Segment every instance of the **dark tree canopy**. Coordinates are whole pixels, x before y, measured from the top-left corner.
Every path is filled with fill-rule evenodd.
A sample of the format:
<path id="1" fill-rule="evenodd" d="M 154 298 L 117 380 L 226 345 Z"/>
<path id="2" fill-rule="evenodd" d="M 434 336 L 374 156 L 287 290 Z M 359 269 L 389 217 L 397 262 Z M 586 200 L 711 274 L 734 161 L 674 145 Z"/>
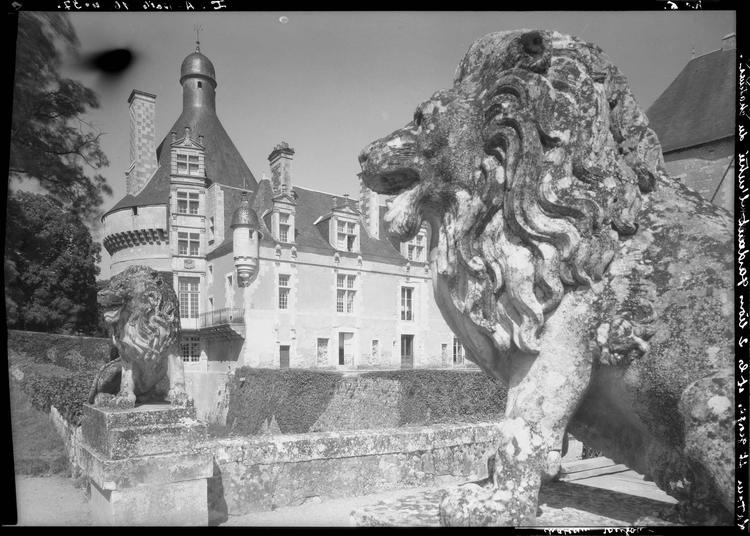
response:
<path id="1" fill-rule="evenodd" d="M 44 190 L 59 199 L 69 208 L 84 216 L 90 216 L 103 200 L 103 194 L 111 195 L 111 189 L 97 170 L 109 164 L 99 145 L 100 134 L 82 119 L 87 110 L 99 107 L 98 99 L 92 90 L 75 81 L 61 77 L 59 71 L 66 53 L 74 53 L 79 45 L 74 29 L 65 14 L 46 12 L 21 12 L 19 17 L 11 135 L 10 180 L 36 179 Z"/>
<path id="2" fill-rule="evenodd" d="M 53 196 L 19 192 L 8 198 L 5 255 L 5 278 L 6 306 L 8 327 L 27 330 L 71 333 L 79 331 L 91 334 L 97 333 L 99 329 L 96 276 L 99 272 L 100 245 L 94 242 L 88 229 L 80 217 L 67 210 Z"/>

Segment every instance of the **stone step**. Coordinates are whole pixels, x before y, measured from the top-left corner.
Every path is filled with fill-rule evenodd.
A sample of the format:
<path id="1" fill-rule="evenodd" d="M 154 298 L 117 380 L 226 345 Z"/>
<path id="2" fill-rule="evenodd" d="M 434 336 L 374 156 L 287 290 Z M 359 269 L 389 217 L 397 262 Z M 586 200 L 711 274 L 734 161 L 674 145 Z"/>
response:
<path id="1" fill-rule="evenodd" d="M 562 469 L 563 473 L 569 474 L 598 468 L 614 466 L 616 464 L 613 460 L 606 457 L 601 457 L 600 457 L 571 461 L 562 463 Z"/>
<path id="2" fill-rule="evenodd" d="M 612 475 L 618 473 L 624 472 L 629 470 L 629 468 L 622 464 L 616 464 L 616 465 L 601 467 L 588 470 L 580 471 L 573 473 L 561 473 L 559 480 L 562 481 L 576 481 L 602 475 Z"/>
<path id="3" fill-rule="evenodd" d="M 628 471 L 629 469 L 625 464 L 617 464 L 611 459 L 604 457 L 597 457 L 563 464 L 561 474 L 559 480 L 564 481 L 573 481 L 601 475 L 605 475 Z"/>

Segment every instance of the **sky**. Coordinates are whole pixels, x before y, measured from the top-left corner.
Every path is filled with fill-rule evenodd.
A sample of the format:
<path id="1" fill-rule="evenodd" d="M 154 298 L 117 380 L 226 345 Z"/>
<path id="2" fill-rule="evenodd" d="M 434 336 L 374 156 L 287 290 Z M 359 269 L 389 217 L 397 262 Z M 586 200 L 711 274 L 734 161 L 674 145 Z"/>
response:
<path id="1" fill-rule="evenodd" d="M 574 35 L 599 45 L 628 78 L 636 98 L 645 111 L 692 58 L 721 48 L 721 37 L 736 30 L 734 11 L 684 11 L 610 12 L 359 12 L 349 13 L 313 12 L 151 13 L 75 13 L 70 15 L 84 54 L 125 46 L 136 53 L 136 61 L 115 81 L 70 65 L 64 72 L 98 92 L 101 106 L 86 118 L 104 133 L 100 143 L 111 164 L 103 173 L 115 193 L 101 206 L 104 213 L 125 195 L 124 171 L 129 165 L 129 123 L 127 98 L 133 88 L 156 94 L 156 140 L 161 141 L 181 111 L 180 64 L 195 47 L 195 24 L 201 25 L 201 51 L 215 64 L 217 81 L 217 115 L 256 178 L 268 172 L 267 156 L 279 141 L 287 141 L 295 150 L 292 179 L 297 185 L 335 194 L 359 195 L 357 155 L 364 146 L 409 122 L 417 105 L 439 90 L 450 86 L 458 63 L 474 40 L 490 32 L 523 28 L 555 30 Z M 102 277 L 107 277 L 109 258 L 102 250 Z"/>

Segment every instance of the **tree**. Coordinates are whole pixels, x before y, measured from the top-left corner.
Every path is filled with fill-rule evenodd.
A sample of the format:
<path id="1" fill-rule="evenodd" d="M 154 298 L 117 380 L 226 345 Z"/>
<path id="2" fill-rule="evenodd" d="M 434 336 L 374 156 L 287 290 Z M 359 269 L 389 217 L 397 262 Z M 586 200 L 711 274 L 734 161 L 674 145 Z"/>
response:
<path id="1" fill-rule="evenodd" d="M 82 118 L 89 109 L 98 108 L 98 99 L 93 91 L 76 81 L 61 77 L 59 71 L 66 54 L 76 52 L 79 44 L 74 30 L 66 14 L 49 12 L 21 12 L 19 17 L 11 134 L 10 169 L 10 180 L 37 179 L 42 189 L 63 201 L 68 208 L 89 217 L 103 201 L 103 194 L 111 195 L 111 189 L 101 174 L 86 175 L 108 165 L 108 161 L 99 144 L 100 135 Z"/>
<path id="2" fill-rule="evenodd" d="M 91 334 L 98 331 L 97 287 L 96 282 L 101 246 L 93 241 L 90 232 L 81 218 L 64 207 L 62 203 L 50 195 L 43 195 L 26 192 L 18 192 L 8 198 L 5 259 L 6 304 L 8 327 L 27 330 L 72 333 L 79 331 Z"/>

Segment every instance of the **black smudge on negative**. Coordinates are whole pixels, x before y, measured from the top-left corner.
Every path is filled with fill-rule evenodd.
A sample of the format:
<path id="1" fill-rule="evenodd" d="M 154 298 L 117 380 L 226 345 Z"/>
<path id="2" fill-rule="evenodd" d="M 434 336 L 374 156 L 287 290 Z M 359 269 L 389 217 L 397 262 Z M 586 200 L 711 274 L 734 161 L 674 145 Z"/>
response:
<path id="1" fill-rule="evenodd" d="M 118 48 L 91 54 L 86 63 L 90 69 L 98 71 L 108 76 L 112 76 L 121 74 L 129 68 L 133 62 L 135 58 L 134 52 L 126 48 Z"/>

